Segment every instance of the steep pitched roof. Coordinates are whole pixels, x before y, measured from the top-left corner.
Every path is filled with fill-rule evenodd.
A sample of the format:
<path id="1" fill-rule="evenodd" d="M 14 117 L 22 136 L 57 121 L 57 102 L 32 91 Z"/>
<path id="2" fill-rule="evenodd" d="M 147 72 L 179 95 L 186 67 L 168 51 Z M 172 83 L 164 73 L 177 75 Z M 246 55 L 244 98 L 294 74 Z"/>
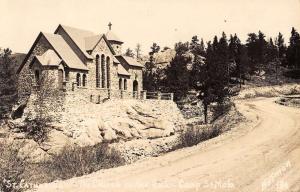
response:
<path id="1" fill-rule="evenodd" d="M 38 36 L 31 47 L 29 51 L 22 62 L 17 71 L 17 73 L 21 73 L 20 72 L 26 63 L 33 51 L 39 41 L 40 41 L 41 37 L 44 37 L 45 39 L 49 44 L 57 55 L 61 59 L 65 62 L 68 67 L 77 69 L 88 70 L 86 66 L 85 66 L 60 35 L 50 34 L 40 32 Z"/>
<path id="2" fill-rule="evenodd" d="M 117 64 L 120 64 L 120 62 L 114 55 L 113 60 L 113 62 Z"/>
<path id="3" fill-rule="evenodd" d="M 93 36 L 95 36 L 95 34 L 93 32 L 85 30 L 72 27 L 64 25 L 59 25 L 55 32 L 56 33 L 60 27 L 67 33 L 72 40 L 78 47 L 80 50 L 87 58 L 92 59 L 92 56 L 87 53 L 86 50 L 86 45 L 85 38 Z"/>
<path id="4" fill-rule="evenodd" d="M 101 40 L 103 37 L 106 42 L 109 48 L 114 55 L 115 53 L 109 42 L 107 41 L 111 40 L 107 38 L 105 34 L 96 34 L 90 31 L 77 28 L 64 25 L 59 25 L 55 32 L 56 33 L 60 27 L 66 32 L 73 42 L 77 45 L 80 50 L 86 57 L 87 58 L 92 59 L 93 57 L 86 52 L 92 50 L 93 50 L 100 40 Z M 111 34 L 109 33 L 110 36 L 112 41 L 117 41 L 123 43 L 123 42 L 118 39 L 114 34 Z"/>
<path id="5" fill-rule="evenodd" d="M 71 48 L 62 37 L 62 36 L 54 34 L 50 34 L 44 33 L 43 34 L 48 41 L 52 46 L 56 52 L 58 54 L 68 67 L 75 69 L 88 70 L 86 66 L 78 57 Z"/>
<path id="6" fill-rule="evenodd" d="M 101 40 L 102 36 L 102 33 L 101 35 L 97 35 L 91 36 L 85 38 L 85 50 L 93 50 L 97 43 Z"/>
<path id="7" fill-rule="evenodd" d="M 131 57 L 120 55 L 115 57 L 122 63 L 122 61 L 125 61 L 128 65 L 136 67 L 141 67 L 141 68 L 145 67 L 138 62 L 138 61 Z"/>
<path id="8" fill-rule="evenodd" d="M 50 49 L 45 52 L 45 53 L 40 56 L 35 56 L 35 57 L 39 62 L 42 66 L 58 66 L 62 61 L 59 57 L 55 52 L 54 50 Z"/>
<path id="9" fill-rule="evenodd" d="M 126 69 L 120 64 L 118 64 L 118 74 L 121 75 L 130 76 L 130 75 Z"/>
<path id="10" fill-rule="evenodd" d="M 107 39 L 110 41 L 115 41 L 121 43 L 123 43 L 123 41 L 121 41 L 110 29 L 106 34 Z"/>

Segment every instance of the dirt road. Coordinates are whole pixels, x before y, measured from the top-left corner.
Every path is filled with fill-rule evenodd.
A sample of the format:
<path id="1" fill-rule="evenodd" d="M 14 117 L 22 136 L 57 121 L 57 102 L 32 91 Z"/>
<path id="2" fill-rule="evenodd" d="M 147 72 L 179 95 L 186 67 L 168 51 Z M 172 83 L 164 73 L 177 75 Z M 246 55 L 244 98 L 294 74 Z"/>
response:
<path id="1" fill-rule="evenodd" d="M 249 192 L 268 191 L 300 191 L 300 109 L 286 107 L 273 103 L 274 99 L 258 99 L 254 100 L 237 102 L 238 109 L 248 118 L 253 121 L 250 123 L 246 123 L 218 137 L 193 147 L 175 151 L 159 157 L 151 158 L 126 166 L 101 171 L 85 176 L 64 181 L 59 181 L 52 183 L 39 186 L 38 191 L 44 192 L 49 191 L 123 191 L 197 191 L 245 191 Z"/>

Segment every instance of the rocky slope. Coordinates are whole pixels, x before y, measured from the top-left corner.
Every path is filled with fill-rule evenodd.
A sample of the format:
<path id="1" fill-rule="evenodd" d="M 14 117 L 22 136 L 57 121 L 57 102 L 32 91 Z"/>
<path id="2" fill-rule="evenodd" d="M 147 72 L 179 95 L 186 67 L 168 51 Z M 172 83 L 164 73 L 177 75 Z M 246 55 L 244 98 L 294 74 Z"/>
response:
<path id="1" fill-rule="evenodd" d="M 105 142 L 111 143 L 121 151 L 131 153 L 135 153 L 133 148 L 147 148 L 146 144 L 153 149 L 158 146 L 162 145 L 177 132 L 183 129 L 185 121 L 177 106 L 173 101 L 155 100 L 135 100 L 131 99 L 125 100 L 109 100 L 101 104 L 97 104 L 91 103 L 83 98 L 74 102 L 72 95 L 67 95 L 66 100 L 66 106 L 63 112 L 58 114 L 61 116 L 58 121 L 52 124 L 48 137 L 44 142 L 38 144 L 32 140 L 26 139 L 23 133 L 15 133 L 14 137 L 25 143 L 20 151 L 20 155 L 25 158 L 29 158 L 29 161 L 37 162 L 61 151 L 64 146 L 69 145 L 81 146 L 79 147 L 94 145 L 98 143 Z M 26 117 L 14 120 L 12 123 L 20 126 Z M 23 113 L 28 115 L 29 106 Z M 135 140 L 139 140 L 136 144 L 132 144 Z M 123 143 L 120 145 L 115 145 L 118 143 Z M 132 149 L 130 152 L 126 149 Z"/>

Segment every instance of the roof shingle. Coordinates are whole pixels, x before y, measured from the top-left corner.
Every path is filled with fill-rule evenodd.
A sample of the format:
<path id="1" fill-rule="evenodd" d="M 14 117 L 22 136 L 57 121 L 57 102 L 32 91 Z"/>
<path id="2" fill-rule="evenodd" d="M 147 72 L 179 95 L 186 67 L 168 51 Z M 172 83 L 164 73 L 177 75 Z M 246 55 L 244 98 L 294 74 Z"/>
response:
<path id="1" fill-rule="evenodd" d="M 88 70 L 86 66 L 78 57 L 71 48 L 60 35 L 44 33 L 43 34 L 61 58 L 66 64 L 69 67 L 75 69 Z"/>
<path id="2" fill-rule="evenodd" d="M 132 66 L 139 67 L 143 68 L 144 66 L 140 64 L 137 60 L 131 57 L 120 55 L 115 57 L 122 63 L 123 59 L 128 65 Z"/>
<path id="3" fill-rule="evenodd" d="M 56 53 L 51 49 L 48 50 L 43 54 L 39 56 L 35 56 L 37 60 L 38 60 L 41 65 L 46 66 L 58 66 L 61 62 L 62 61 Z"/>

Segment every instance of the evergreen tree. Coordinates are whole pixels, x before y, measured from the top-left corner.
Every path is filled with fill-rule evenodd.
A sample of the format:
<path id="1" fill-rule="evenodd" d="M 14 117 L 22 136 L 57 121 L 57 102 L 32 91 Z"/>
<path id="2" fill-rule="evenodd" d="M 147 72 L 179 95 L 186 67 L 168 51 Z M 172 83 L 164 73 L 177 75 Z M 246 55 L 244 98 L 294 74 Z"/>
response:
<path id="1" fill-rule="evenodd" d="M 278 49 L 278 55 L 280 60 L 282 64 L 286 64 L 285 59 L 287 49 L 285 44 L 284 41 L 283 35 L 279 32 L 278 37 L 276 39 L 275 43 Z"/>
<path id="2" fill-rule="evenodd" d="M 250 73 L 252 74 L 258 67 L 258 36 L 254 33 L 249 33 L 246 41 L 247 51 L 249 59 L 250 65 Z"/>
<path id="3" fill-rule="evenodd" d="M 202 38 L 200 43 L 199 44 L 199 40 L 197 36 L 193 36 L 190 44 L 190 49 L 191 53 L 196 54 L 204 55 L 205 53 L 205 48 L 204 43 Z"/>
<path id="4" fill-rule="evenodd" d="M 180 42 L 175 44 L 175 49 L 176 53 L 175 56 L 170 63 L 170 65 L 166 70 L 167 80 L 166 78 L 168 89 L 169 91 L 174 93 L 174 99 L 177 101 L 185 97 L 190 88 L 189 85 L 190 72 L 188 71 L 187 66 L 191 61 L 191 58 L 188 53 L 189 49 L 189 43 L 182 43 Z"/>
<path id="5" fill-rule="evenodd" d="M 237 71 L 238 77 L 240 80 L 240 88 L 242 83 L 244 84 L 244 80 L 248 78 L 245 77 L 250 73 L 249 59 L 247 51 L 247 47 L 244 45 L 240 44 L 238 44 L 238 50 L 236 63 L 237 65 Z"/>
<path id="6" fill-rule="evenodd" d="M 273 42 L 273 40 L 271 37 L 267 43 L 266 52 L 266 62 L 278 62 L 276 61 L 278 57 L 278 52 L 277 48 Z"/>
<path id="7" fill-rule="evenodd" d="M 123 55 L 130 57 L 134 57 L 134 55 L 133 50 L 132 50 L 129 48 L 127 48 L 125 54 Z"/>
<path id="8" fill-rule="evenodd" d="M 13 104 L 16 99 L 17 95 L 17 83 L 16 79 L 17 79 L 14 68 L 15 62 L 12 58 L 11 56 L 12 52 L 11 50 L 7 48 L 7 49 L 0 50 L 0 119 L 2 118 L 10 112 Z"/>
<path id="9" fill-rule="evenodd" d="M 267 62 L 267 43 L 265 39 L 265 35 L 260 31 L 258 33 L 257 51 L 258 61 L 259 72 L 261 71 Z"/>
<path id="10" fill-rule="evenodd" d="M 235 33 L 233 37 L 231 34 L 229 42 L 229 56 L 231 63 L 236 64 L 232 66 L 236 68 L 233 69 L 233 73 L 232 75 L 238 78 L 239 78 L 240 88 L 241 86 L 242 81 L 244 82 L 245 79 L 247 74 L 249 71 L 249 59 L 247 54 L 247 50 L 246 46 L 242 45 L 240 40 Z"/>
<path id="11" fill-rule="evenodd" d="M 298 32 L 297 32 L 295 28 L 292 28 L 290 40 L 290 44 L 287 51 L 287 58 L 288 64 L 290 67 L 299 69 L 300 67 L 300 36 Z"/>
<path id="12" fill-rule="evenodd" d="M 151 50 L 149 53 L 149 61 L 145 63 L 145 67 L 143 71 L 143 86 L 145 90 L 152 91 L 157 91 L 158 85 L 160 80 L 158 77 L 156 66 L 155 67 L 154 54 L 156 53 L 160 50 L 160 46 L 159 46 L 155 43 L 154 42 L 150 48 Z"/>
<path id="13" fill-rule="evenodd" d="M 215 36 L 212 44 L 208 41 L 206 52 L 206 60 L 204 63 L 202 57 L 198 54 L 194 54 L 193 67 L 192 73 L 193 75 L 193 88 L 199 91 L 198 99 L 202 101 L 204 111 L 205 123 L 209 122 L 207 118 L 208 112 L 208 107 L 212 102 L 216 102 L 221 105 L 226 99 L 229 95 L 228 84 L 228 63 L 229 59 L 227 38 L 224 32 L 219 41 L 217 37 Z"/>
<path id="14" fill-rule="evenodd" d="M 136 58 L 139 59 L 140 59 L 141 53 L 141 44 L 138 43 L 136 46 L 135 50 L 136 52 Z"/>

